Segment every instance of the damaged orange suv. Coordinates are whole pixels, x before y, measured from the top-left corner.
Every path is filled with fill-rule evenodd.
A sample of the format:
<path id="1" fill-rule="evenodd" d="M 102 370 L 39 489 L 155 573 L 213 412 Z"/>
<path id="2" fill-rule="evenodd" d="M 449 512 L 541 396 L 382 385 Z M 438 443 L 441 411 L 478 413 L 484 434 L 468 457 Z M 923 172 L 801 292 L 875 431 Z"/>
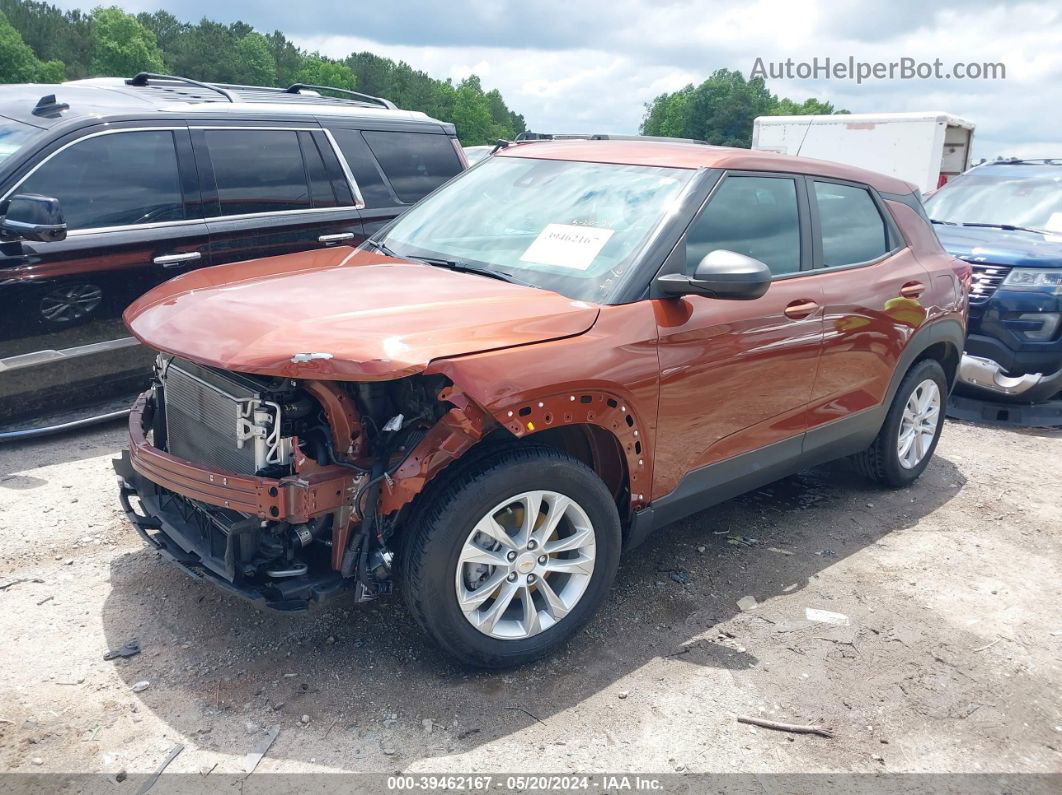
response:
<path id="1" fill-rule="evenodd" d="M 892 178 L 831 163 L 689 143 L 601 140 L 521 143 L 509 146 L 439 189 L 359 248 L 325 249 L 203 269 L 179 276 L 137 300 L 124 315 L 132 334 L 159 353 L 153 388 L 139 398 L 131 414 L 129 448 L 116 463 L 125 513 L 145 539 L 182 567 L 265 607 L 288 611 L 309 608 L 350 590 L 359 602 L 389 593 L 396 582 L 418 623 L 447 653 L 474 666 L 501 667 L 533 660 L 572 637 L 605 600 L 622 553 L 663 525 L 813 464 L 851 455 L 869 477 L 899 487 L 920 476 L 934 452 L 965 336 L 968 267 L 942 251 L 913 186 Z"/>

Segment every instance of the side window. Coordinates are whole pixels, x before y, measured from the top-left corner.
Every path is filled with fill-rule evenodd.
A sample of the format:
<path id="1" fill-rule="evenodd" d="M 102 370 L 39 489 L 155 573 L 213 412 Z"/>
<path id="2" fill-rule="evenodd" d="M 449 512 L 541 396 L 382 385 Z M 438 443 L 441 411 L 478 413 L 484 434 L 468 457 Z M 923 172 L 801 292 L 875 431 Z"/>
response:
<path id="1" fill-rule="evenodd" d="M 872 197 L 866 189 L 839 184 L 815 181 L 814 188 L 822 240 L 822 264 L 826 267 L 834 267 L 866 262 L 877 259 L 889 250 L 887 227 Z"/>
<path id="2" fill-rule="evenodd" d="M 284 211 L 312 208 L 311 196 L 297 132 L 283 130 L 205 130 L 205 138 L 214 172 L 222 215 L 233 215 Z"/>
<path id="3" fill-rule="evenodd" d="M 313 135 L 307 132 L 299 132 L 299 139 L 311 189 L 311 197 L 312 203 L 315 208 L 338 206 L 332 182 L 329 178 L 322 154 Z"/>
<path id="4" fill-rule="evenodd" d="M 440 134 L 366 131 L 364 137 L 401 202 L 412 204 L 461 171 L 462 165 L 449 137 Z"/>
<path id="5" fill-rule="evenodd" d="M 385 183 L 377 167 L 376 162 L 359 130 L 329 128 L 358 186 L 366 206 L 370 208 L 395 206 L 395 198 Z"/>
<path id="6" fill-rule="evenodd" d="M 704 256 L 716 249 L 724 249 L 750 256 L 767 264 L 773 275 L 779 275 L 800 271 L 801 239 L 796 183 L 793 178 L 732 176 L 726 178 L 700 216 L 694 221 L 687 234 L 687 267 L 691 274 Z"/>
<path id="7" fill-rule="evenodd" d="M 112 133 L 96 136 L 74 143 L 48 160 L 16 188 L 16 193 L 33 193 L 58 198 L 69 229 L 74 230 L 179 220 L 185 219 L 173 133 L 168 130 Z"/>

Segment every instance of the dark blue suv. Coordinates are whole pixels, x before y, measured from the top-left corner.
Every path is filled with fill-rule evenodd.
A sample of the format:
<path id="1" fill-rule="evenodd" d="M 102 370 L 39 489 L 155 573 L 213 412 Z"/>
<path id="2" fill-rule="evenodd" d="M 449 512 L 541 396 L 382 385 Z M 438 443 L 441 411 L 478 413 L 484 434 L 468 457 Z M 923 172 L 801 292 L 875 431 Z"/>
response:
<path id="1" fill-rule="evenodd" d="M 1061 397 L 1062 387 L 1062 160 L 1002 160 L 973 168 L 932 195 L 925 204 L 941 242 L 951 255 L 971 263 L 973 270 L 968 339 L 957 385 L 960 391 L 1001 402 L 1037 403 Z"/>

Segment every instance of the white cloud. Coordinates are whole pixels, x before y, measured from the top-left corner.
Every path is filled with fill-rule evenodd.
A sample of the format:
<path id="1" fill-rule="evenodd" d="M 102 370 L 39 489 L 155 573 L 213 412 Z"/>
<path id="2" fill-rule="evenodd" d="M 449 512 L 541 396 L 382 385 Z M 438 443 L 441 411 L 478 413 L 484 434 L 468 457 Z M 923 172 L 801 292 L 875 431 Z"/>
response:
<path id="1" fill-rule="evenodd" d="M 768 60 L 852 57 L 871 62 L 910 57 L 921 61 L 1003 62 L 1007 67 L 1007 80 L 874 81 L 861 84 L 832 80 L 769 80 L 771 91 L 800 100 L 813 96 L 857 112 L 943 110 L 969 118 L 977 124 L 975 156 L 1019 153 L 1062 156 L 1062 6 L 1055 0 L 1008 3 L 1001 0 L 890 0 L 712 0 L 532 0 L 510 3 L 493 0 L 451 0 L 447 3 L 411 0 L 339 5 L 321 0 L 303 0 L 298 15 L 290 15 L 290 4 L 276 0 L 231 0 L 222 7 L 211 0 L 169 0 L 167 10 L 183 19 L 242 20 L 262 30 L 280 29 L 301 46 L 340 58 L 357 49 L 404 60 L 438 78 L 460 80 L 475 71 L 488 88 L 499 88 L 511 108 L 524 114 L 532 129 L 632 133 L 637 131 L 645 103 L 660 93 L 701 81 L 717 68 L 739 69 L 747 75 L 758 56 Z M 117 0 L 134 11 L 152 7 L 150 0 Z M 88 8 L 95 3 L 60 0 L 61 5 Z"/>

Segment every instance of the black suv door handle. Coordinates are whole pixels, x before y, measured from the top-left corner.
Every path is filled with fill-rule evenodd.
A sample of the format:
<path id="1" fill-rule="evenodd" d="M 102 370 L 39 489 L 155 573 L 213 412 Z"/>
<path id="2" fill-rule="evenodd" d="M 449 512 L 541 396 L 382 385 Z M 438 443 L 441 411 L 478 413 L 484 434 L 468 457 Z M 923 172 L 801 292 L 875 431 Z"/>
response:
<path id="1" fill-rule="evenodd" d="M 188 252 L 186 253 L 173 254 L 158 256 L 153 259 L 154 264 L 160 265 L 166 268 L 179 267 L 183 264 L 201 259 L 201 252 Z"/>
<path id="2" fill-rule="evenodd" d="M 318 241 L 325 244 L 332 244 L 353 239 L 355 236 L 353 232 L 344 232 L 346 233 L 327 234 L 319 236 Z"/>

